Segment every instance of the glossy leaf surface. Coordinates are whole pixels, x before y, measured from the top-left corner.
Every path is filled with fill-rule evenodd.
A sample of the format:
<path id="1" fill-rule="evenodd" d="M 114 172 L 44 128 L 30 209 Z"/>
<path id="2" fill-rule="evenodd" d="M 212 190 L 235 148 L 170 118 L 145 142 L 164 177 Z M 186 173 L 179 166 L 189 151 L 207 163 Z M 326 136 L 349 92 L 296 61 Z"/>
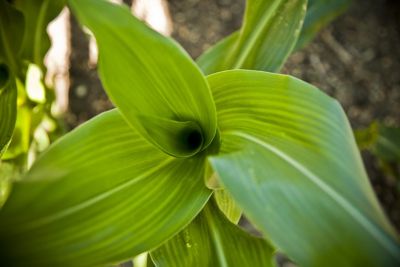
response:
<path id="1" fill-rule="evenodd" d="M 204 158 L 200 156 L 184 160 L 168 156 L 152 146 L 127 124 L 116 109 L 101 115 L 79 127 L 58 141 L 36 162 L 23 181 L 15 183 L 10 197 L 0 211 L 0 257 L 6 266 L 94 266 L 119 262 L 154 248 L 178 232 L 193 219 L 202 208 L 210 196 L 210 192 L 203 184 Z"/>
<path id="2" fill-rule="evenodd" d="M 243 25 L 239 32 L 231 35 L 213 47 L 198 59 L 198 63 L 206 74 L 213 73 L 219 71 L 238 68 L 271 71 L 275 72 L 279 70 L 292 50 L 297 40 L 303 21 L 306 9 L 306 0 L 268 0 L 264 1 L 254 0 L 248 0 L 244 18 Z M 221 54 L 220 51 L 226 51 Z"/>
<path id="3" fill-rule="evenodd" d="M 144 137 L 169 154 L 180 157 L 190 156 L 207 147 L 213 139 L 216 131 L 216 118 L 215 107 L 206 81 L 201 72 L 185 51 L 175 42 L 155 32 L 133 16 L 126 7 L 116 5 L 100 0 L 69 0 L 70 7 L 81 23 L 90 29 L 95 35 L 99 49 L 99 65 L 101 79 L 111 99 L 120 110 L 129 123 L 141 133 Z M 194 143 L 190 142 L 192 135 L 200 137 Z M 173 145 L 177 140 L 184 140 L 179 144 Z"/>
<path id="4" fill-rule="evenodd" d="M 217 107 L 219 125 L 223 142 L 222 155 L 211 158 L 211 162 L 223 185 L 243 209 L 245 214 L 277 247 L 302 266 L 323 266 L 328 262 L 333 266 L 396 266 L 400 261 L 400 250 L 395 232 L 385 218 L 373 193 L 362 164 L 350 127 L 343 111 L 338 103 L 312 86 L 289 76 L 267 73 L 244 71 L 228 71 L 209 76 L 208 80 L 212 89 Z"/>
<path id="5" fill-rule="evenodd" d="M 252 236 L 241 229 L 237 226 L 229 222 L 211 200 L 202 213 L 187 227 L 181 232 L 162 246 L 150 253 L 152 258 L 157 267 L 166 267 L 170 266 L 181 267 L 238 267 L 242 266 L 263 267 L 273 266 L 273 257 L 274 249 L 263 239 Z"/>

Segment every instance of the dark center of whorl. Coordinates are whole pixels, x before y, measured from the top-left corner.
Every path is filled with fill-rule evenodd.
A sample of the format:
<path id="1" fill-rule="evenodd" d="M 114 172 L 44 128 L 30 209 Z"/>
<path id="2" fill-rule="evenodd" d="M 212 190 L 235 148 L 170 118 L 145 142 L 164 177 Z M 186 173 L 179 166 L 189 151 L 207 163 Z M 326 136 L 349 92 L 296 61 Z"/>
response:
<path id="1" fill-rule="evenodd" d="M 201 147 L 203 144 L 203 137 L 202 133 L 199 129 L 195 129 L 191 128 L 184 131 L 183 131 L 181 136 L 181 140 L 183 143 L 184 149 L 188 151 L 195 151 L 201 149 Z"/>
<path id="2" fill-rule="evenodd" d="M 6 85 L 8 80 L 9 80 L 9 74 L 10 76 L 9 70 L 6 64 L 2 63 L 0 63 L 0 89 L 1 89 Z"/>

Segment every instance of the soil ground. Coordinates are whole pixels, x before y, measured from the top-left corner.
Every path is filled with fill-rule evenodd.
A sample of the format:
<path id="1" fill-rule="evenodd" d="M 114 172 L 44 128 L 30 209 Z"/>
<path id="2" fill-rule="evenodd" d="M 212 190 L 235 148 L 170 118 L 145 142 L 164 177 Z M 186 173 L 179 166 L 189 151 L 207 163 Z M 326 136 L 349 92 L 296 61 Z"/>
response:
<path id="1" fill-rule="evenodd" d="M 351 8 L 344 14 L 327 27 L 305 48 L 293 54 L 286 63 L 282 72 L 290 74 L 315 85 L 337 99 L 343 106 L 354 128 L 366 127 L 376 119 L 388 125 L 400 127 L 400 0 L 355 0 Z M 223 37 L 240 27 L 245 0 L 169 0 L 169 6 L 173 22 L 173 37 L 195 58 L 208 47 Z M 66 117 L 68 123 L 72 128 L 99 113 L 112 107 L 101 87 L 96 70 L 88 66 L 88 41 L 73 19 L 72 22 L 71 84 L 69 113 Z M 382 173 L 375 158 L 368 153 L 363 153 L 363 158 L 376 193 L 393 224 L 400 230 L 400 194 L 395 181 Z"/>

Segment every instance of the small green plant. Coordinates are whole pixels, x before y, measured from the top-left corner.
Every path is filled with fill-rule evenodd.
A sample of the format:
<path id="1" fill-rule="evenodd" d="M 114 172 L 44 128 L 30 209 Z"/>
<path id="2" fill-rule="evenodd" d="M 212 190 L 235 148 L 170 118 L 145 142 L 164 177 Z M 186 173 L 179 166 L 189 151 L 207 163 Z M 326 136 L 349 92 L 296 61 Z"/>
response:
<path id="1" fill-rule="evenodd" d="M 2 161 L 0 165 L 0 184 L 14 174 L 26 171 L 30 163 L 35 159 L 36 155 L 45 149 L 51 141 L 60 135 L 60 125 L 53 115 L 51 110 L 55 96 L 52 88 L 48 88 L 44 83 L 44 75 L 46 69 L 42 60 L 50 46 L 50 41 L 46 32 L 47 24 L 56 17 L 64 5 L 66 1 L 51 1 L 35 0 L 31 1 L 19 0 L 10 1 L 0 0 L 0 157 Z M 1 191 L 7 191 L 2 187 L 0 191 L 0 203 L 4 197 Z"/>
<path id="2" fill-rule="evenodd" d="M 102 266 L 123 261 L 144 252 L 150 252 L 152 262 L 157 266 L 274 266 L 274 254 L 281 251 L 301 266 L 397 266 L 400 261 L 400 250 L 396 233 L 384 215 L 369 184 L 349 123 L 339 103 L 311 85 L 290 76 L 246 69 L 277 71 L 296 44 L 305 14 L 306 1 L 248 1 L 243 27 L 200 57 L 196 64 L 176 42 L 153 31 L 132 16 L 128 9 L 100 0 L 71 0 L 67 3 L 80 22 L 92 31 L 99 47 L 99 73 L 105 88 L 116 108 L 92 119 L 57 141 L 35 163 L 20 181 L 13 183 L 12 192 L 0 212 L 0 260 L 6 266 Z M 261 233 L 263 237 L 254 237 L 236 226 L 242 212 Z"/>

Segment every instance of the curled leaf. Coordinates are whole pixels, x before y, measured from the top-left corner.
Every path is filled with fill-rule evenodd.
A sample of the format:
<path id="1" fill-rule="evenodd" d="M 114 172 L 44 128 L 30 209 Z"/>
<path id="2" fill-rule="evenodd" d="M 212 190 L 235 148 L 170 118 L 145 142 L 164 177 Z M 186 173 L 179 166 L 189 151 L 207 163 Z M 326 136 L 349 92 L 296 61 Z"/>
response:
<path id="1" fill-rule="evenodd" d="M 99 49 L 99 62 L 100 76 L 107 93 L 131 126 L 139 131 L 143 137 L 168 154 L 178 157 L 190 157 L 195 153 L 206 148 L 213 140 L 216 133 L 216 117 L 215 106 L 207 83 L 200 70 L 189 56 L 176 42 L 159 34 L 134 17 L 127 8 L 101 0 L 70 0 L 69 5 L 81 24 L 89 28 L 96 38 Z M 187 137 L 194 137 L 195 143 L 188 142 Z"/>

